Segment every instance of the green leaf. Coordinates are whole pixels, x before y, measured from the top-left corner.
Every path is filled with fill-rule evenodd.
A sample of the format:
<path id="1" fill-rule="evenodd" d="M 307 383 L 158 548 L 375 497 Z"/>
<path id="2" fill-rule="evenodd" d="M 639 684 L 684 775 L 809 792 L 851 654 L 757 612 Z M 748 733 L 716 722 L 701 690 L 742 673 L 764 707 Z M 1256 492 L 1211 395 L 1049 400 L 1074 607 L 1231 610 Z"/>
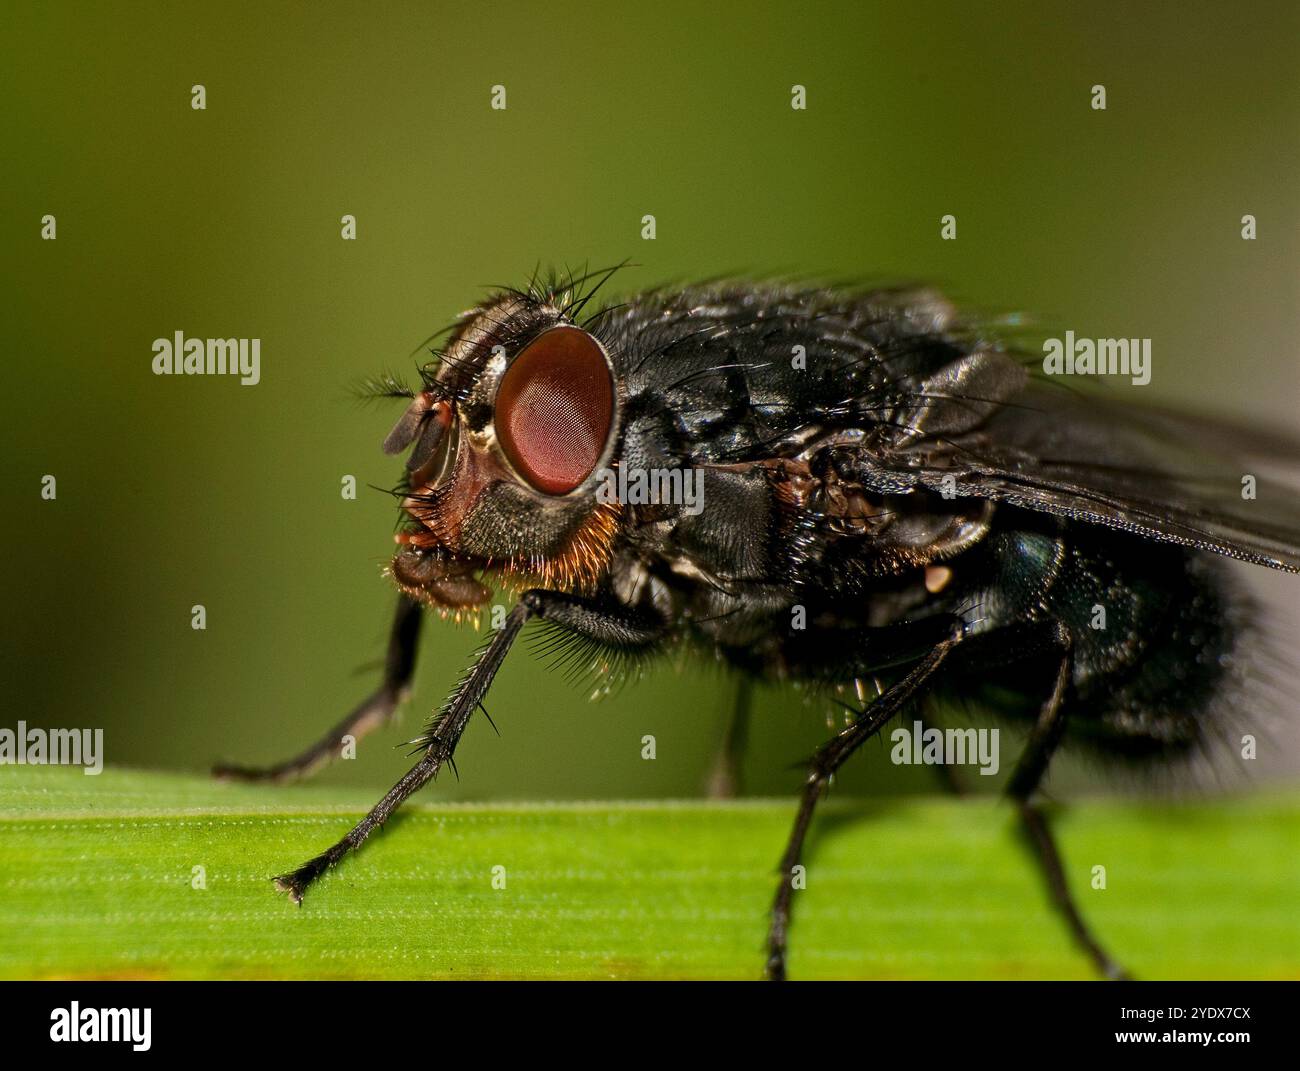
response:
<path id="1" fill-rule="evenodd" d="M 263 789 L 160 773 L 0 767 L 0 975 L 7 977 L 407 977 L 758 978 L 776 860 L 792 819 L 793 801 L 444 805 L 429 791 L 294 907 L 269 881 L 344 834 L 379 794 L 311 787 Z M 867 802 L 831 798 L 820 812 L 807 859 L 807 889 L 797 892 L 789 971 L 794 978 L 1088 978 L 1092 973 L 1053 910 L 1008 806 L 994 799 Z M 1259 797 L 1187 805 L 1089 802 L 1061 810 L 1057 826 L 1075 895 L 1103 941 L 1139 977 L 1294 977 L 1300 973 L 1300 929 L 1294 922 L 1300 878 L 1297 797 Z M 1106 890 L 1090 887 L 1095 865 L 1106 867 Z M 496 866 L 504 867 L 505 889 L 492 887 Z M 207 888 L 192 887 L 201 866 Z"/>

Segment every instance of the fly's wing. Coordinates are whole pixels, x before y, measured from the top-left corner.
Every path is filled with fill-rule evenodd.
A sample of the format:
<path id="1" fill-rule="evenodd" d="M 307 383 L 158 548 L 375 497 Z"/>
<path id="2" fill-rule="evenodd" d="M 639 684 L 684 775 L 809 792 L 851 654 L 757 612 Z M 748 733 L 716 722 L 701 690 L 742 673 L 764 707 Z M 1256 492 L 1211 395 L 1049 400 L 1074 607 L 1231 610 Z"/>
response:
<path id="1" fill-rule="evenodd" d="M 983 497 L 1029 509 L 1132 532 L 1154 540 L 1196 547 L 1276 569 L 1300 572 L 1300 493 L 1262 475 L 1269 466 L 1300 472 L 1300 444 L 1273 435 L 1082 395 L 1053 383 L 1034 379 L 1004 352 L 988 349 L 969 354 L 909 383 L 911 401 L 878 430 L 872 461 L 887 473 L 940 494 Z"/>

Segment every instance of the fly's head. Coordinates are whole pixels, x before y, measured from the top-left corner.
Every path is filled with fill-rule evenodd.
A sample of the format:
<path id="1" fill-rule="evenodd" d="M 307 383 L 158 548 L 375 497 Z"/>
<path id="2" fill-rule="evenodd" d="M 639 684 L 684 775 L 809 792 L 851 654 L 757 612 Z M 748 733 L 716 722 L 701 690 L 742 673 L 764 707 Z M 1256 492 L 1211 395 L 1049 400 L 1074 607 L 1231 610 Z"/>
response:
<path id="1" fill-rule="evenodd" d="M 403 505 L 404 521 L 390 572 L 402 591 L 440 610 L 457 612 L 483 605 L 492 593 L 482 580 L 485 572 L 497 573 L 508 583 L 537 585 L 567 591 L 590 590 L 606 569 L 620 521 L 618 508 L 596 500 L 597 472 L 610 463 L 619 434 L 619 390 L 608 352 L 598 338 L 566 318 L 562 304 L 512 292 L 494 299 L 465 315 L 439 363 L 423 372 L 424 385 L 383 444 L 389 454 L 411 447 Z"/>

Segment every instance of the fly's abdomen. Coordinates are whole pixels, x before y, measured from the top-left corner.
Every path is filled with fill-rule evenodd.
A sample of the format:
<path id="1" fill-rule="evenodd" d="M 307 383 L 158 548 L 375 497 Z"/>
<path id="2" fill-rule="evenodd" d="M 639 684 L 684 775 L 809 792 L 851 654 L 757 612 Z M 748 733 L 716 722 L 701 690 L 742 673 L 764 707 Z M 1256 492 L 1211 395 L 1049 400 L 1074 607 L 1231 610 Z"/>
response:
<path id="1" fill-rule="evenodd" d="M 1080 735 L 1108 752 L 1135 757 L 1190 749 L 1203 742 L 1216 708 L 1233 686 L 1242 596 L 1231 583 L 1223 564 L 1200 552 L 1151 544 L 1127 537 L 1110 536 L 1073 550 L 1051 599 L 1053 612 L 1070 626 L 1075 646 L 1075 693 L 1066 714 Z"/>
<path id="2" fill-rule="evenodd" d="M 996 627 L 1027 619 L 1063 623 L 1071 639 L 1072 678 L 1064 703 L 1068 736 L 1110 755 L 1135 758 L 1183 752 L 1202 744 L 1218 709 L 1236 684 L 1234 653 L 1239 643 L 1245 601 L 1220 561 L 1202 552 L 1152 543 L 1129 535 L 1070 525 L 1050 534 L 1044 530 L 1002 531 L 989 540 L 997 582 L 986 588 L 984 610 Z M 1019 664 L 991 675 L 1003 694 L 1040 681 Z M 1044 693 L 1025 689 L 1024 713 L 1033 715 Z M 1049 678 L 1057 655 L 1040 658 Z"/>

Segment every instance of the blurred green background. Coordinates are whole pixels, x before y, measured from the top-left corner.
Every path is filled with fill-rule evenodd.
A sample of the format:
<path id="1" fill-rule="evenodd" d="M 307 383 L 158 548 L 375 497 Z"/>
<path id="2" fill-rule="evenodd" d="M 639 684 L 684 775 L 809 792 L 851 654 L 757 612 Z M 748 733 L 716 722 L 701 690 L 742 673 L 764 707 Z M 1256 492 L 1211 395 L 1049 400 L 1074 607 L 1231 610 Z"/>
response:
<path id="1" fill-rule="evenodd" d="M 497 283 L 518 283 L 536 266 L 636 262 L 617 282 L 625 288 L 732 271 L 933 280 L 970 307 L 1034 312 L 1046 329 L 1154 339 L 1151 397 L 1297 427 L 1299 11 L 1293 4 L 1116 4 L 739 4 L 725 8 L 664 0 L 651 4 L 7 4 L 0 15 L 3 181 L 4 684 L 6 723 L 104 727 L 109 763 L 202 770 L 215 760 L 277 760 L 314 738 L 371 687 L 394 595 L 379 573 L 390 552 L 394 503 L 365 485 L 389 486 L 397 469 L 377 448 L 398 410 L 357 406 L 347 386 L 382 368 L 409 369 L 412 349 Z M 731 685 L 710 667 L 668 665 L 597 705 L 518 649 L 488 701 L 501 735 L 474 723 L 437 797 L 641 797 L 697 794 L 730 705 Z M 400 729 L 371 737 L 323 779 L 387 786 L 408 764 L 400 742 L 445 693 L 478 641 L 470 631 L 435 622 L 424 641 L 416 694 Z M 792 764 L 824 736 L 824 709 L 788 692 L 759 693 L 746 779 L 750 792 L 788 792 L 799 782 Z M 174 333 L 262 338 L 262 383 L 151 375 L 151 340 Z M 846 791 L 929 790 L 926 772 L 891 768 L 878 748 L 842 776 Z M 958 240 L 940 241 L 942 214 L 958 217 Z M 358 241 L 340 240 L 342 214 L 357 216 Z M 1258 217 L 1258 241 L 1239 237 L 1243 213 Z M 57 502 L 38 495 L 44 473 L 58 476 Z M 364 488 L 355 502 L 338 494 L 345 473 Z M 791 85 L 807 86 L 807 111 L 790 109 Z M 641 736 L 657 736 L 658 760 L 640 759 Z M 194 603 L 207 606 L 207 631 L 189 628 Z M 58 240 L 40 240 L 44 214 L 57 216 Z M 657 240 L 639 238 L 644 213 L 657 216 Z M 488 107 L 496 83 L 507 86 L 508 110 Z M 206 86 L 207 110 L 190 109 L 192 84 Z M 1107 111 L 1089 107 L 1095 83 L 1107 87 Z M 1294 603 L 1295 584 L 1269 578 Z"/>

